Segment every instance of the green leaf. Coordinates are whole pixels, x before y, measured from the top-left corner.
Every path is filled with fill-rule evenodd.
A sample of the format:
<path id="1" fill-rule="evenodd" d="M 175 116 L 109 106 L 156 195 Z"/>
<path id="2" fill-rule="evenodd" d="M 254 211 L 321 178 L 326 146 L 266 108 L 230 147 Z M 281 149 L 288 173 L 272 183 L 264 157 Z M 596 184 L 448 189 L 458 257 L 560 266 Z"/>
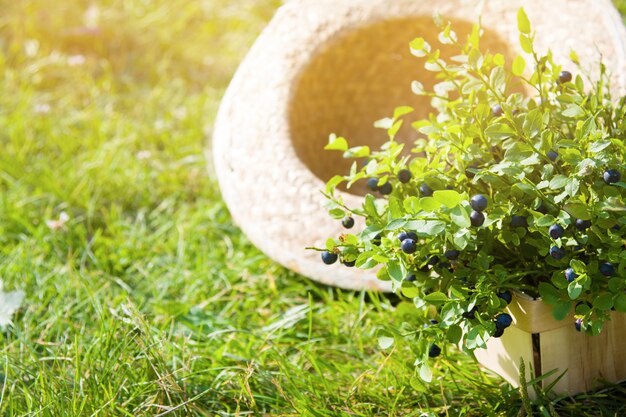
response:
<path id="1" fill-rule="evenodd" d="M 393 118 L 395 120 L 400 118 L 401 117 L 414 111 L 413 107 L 407 106 L 401 106 L 394 109 L 394 113 Z"/>
<path id="2" fill-rule="evenodd" d="M 386 266 L 388 274 L 391 278 L 391 279 L 395 281 L 400 282 L 402 281 L 404 276 L 401 265 L 400 265 L 399 261 L 389 261 Z"/>
<path id="3" fill-rule="evenodd" d="M 394 343 L 394 339 L 393 337 L 385 336 L 379 336 L 378 339 L 378 344 L 381 349 L 387 349 L 391 347 Z"/>
<path id="4" fill-rule="evenodd" d="M 433 197 L 424 197 L 420 199 L 420 205 L 422 209 L 423 210 L 427 212 L 433 212 L 438 209 L 439 209 L 440 205 Z"/>
<path id="5" fill-rule="evenodd" d="M 612 294 L 608 293 L 604 293 L 599 295 L 593 300 L 593 306 L 601 310 L 610 310 L 613 306 L 613 298 Z"/>
<path id="6" fill-rule="evenodd" d="M 419 374 L 420 378 L 424 381 L 428 383 L 432 382 L 432 372 L 427 361 L 424 361 L 420 367 Z"/>
<path id="7" fill-rule="evenodd" d="M 528 36 L 525 35 L 521 33 L 519 37 L 520 45 L 521 46 L 523 51 L 530 54 L 533 52 L 533 46 L 531 41 Z"/>
<path id="8" fill-rule="evenodd" d="M 590 220 L 592 217 L 588 209 L 587 205 L 581 202 L 571 202 L 564 205 L 563 209 L 569 214 L 574 217 L 583 220 Z"/>
<path id="9" fill-rule="evenodd" d="M 570 178 L 567 183 L 565 187 L 565 191 L 567 192 L 569 196 L 573 197 L 576 196 L 579 190 L 580 185 L 580 181 L 576 178 Z"/>
<path id="10" fill-rule="evenodd" d="M 346 151 L 343 156 L 345 158 L 362 158 L 370 156 L 370 148 L 367 146 L 359 146 L 357 147 L 351 148 Z"/>
<path id="11" fill-rule="evenodd" d="M 559 174 L 559 175 L 554 176 L 550 181 L 549 185 L 550 189 L 555 190 L 557 190 L 565 187 L 568 181 L 568 177 Z"/>
<path id="12" fill-rule="evenodd" d="M 549 304 L 556 304 L 559 299 L 559 294 L 558 289 L 549 283 L 545 282 L 541 282 L 538 286 L 539 293 L 544 301 Z"/>
<path id="13" fill-rule="evenodd" d="M 626 294 L 622 293 L 621 293 L 616 296 L 614 303 L 615 309 L 619 312 L 626 313 Z"/>
<path id="14" fill-rule="evenodd" d="M 438 190 L 433 192 L 433 197 L 437 202 L 450 208 L 456 207 L 460 202 L 462 198 L 460 194 L 453 190 Z"/>
<path id="15" fill-rule="evenodd" d="M 542 216 L 535 220 L 535 225 L 538 227 L 545 227 L 550 226 L 555 223 L 555 217 L 551 215 L 547 214 Z"/>
<path id="16" fill-rule="evenodd" d="M 514 130 L 506 124 L 502 123 L 496 123 L 491 125 L 485 129 L 485 134 L 490 138 L 496 140 L 501 140 L 509 138 L 515 134 Z"/>
<path id="17" fill-rule="evenodd" d="M 572 281 L 568 286 L 568 294 L 570 298 L 570 299 L 574 300 L 578 298 L 582 292 L 583 288 L 581 284 L 577 281 Z"/>
<path id="18" fill-rule="evenodd" d="M 592 142 L 589 146 L 588 151 L 592 153 L 598 153 L 605 149 L 606 148 L 611 145 L 611 141 L 607 140 L 597 140 L 599 141 Z"/>
<path id="19" fill-rule="evenodd" d="M 518 9 L 517 19 L 518 29 L 521 33 L 526 34 L 530 34 L 531 30 L 530 22 L 523 8 Z"/>
<path id="20" fill-rule="evenodd" d="M 423 38 L 419 37 L 414 39 L 410 42 L 410 50 L 413 55 L 417 57 L 425 57 L 429 53 L 431 49 L 429 44 Z"/>
<path id="21" fill-rule="evenodd" d="M 441 303 L 445 302 L 449 299 L 448 298 L 444 293 L 440 292 L 435 292 L 425 295 L 424 300 L 431 303 Z"/>
<path id="22" fill-rule="evenodd" d="M 519 54 L 514 60 L 512 66 L 512 71 L 514 75 L 519 76 L 523 75 L 525 68 L 526 63 L 524 59 Z"/>
<path id="23" fill-rule="evenodd" d="M 453 344 L 458 344 L 460 341 L 462 337 L 462 332 L 463 334 L 461 327 L 457 325 L 452 325 L 447 329 L 447 333 L 446 336 L 448 341 Z"/>
<path id="24" fill-rule="evenodd" d="M 405 286 L 403 282 L 403 285 L 401 289 L 402 294 L 406 297 L 409 298 L 413 298 L 419 295 L 419 289 L 416 287 L 411 283 L 406 283 L 409 284 Z"/>
<path id="25" fill-rule="evenodd" d="M 554 306 L 552 312 L 553 317 L 557 320 L 563 320 L 568 314 L 572 306 L 572 302 L 570 301 L 558 301 Z"/>
<path id="26" fill-rule="evenodd" d="M 527 114 L 524 121 L 523 126 L 524 131 L 528 134 L 529 137 L 534 137 L 540 133 L 543 125 L 543 120 L 542 115 L 538 107 L 537 109 L 530 110 Z"/>
<path id="27" fill-rule="evenodd" d="M 450 215 L 452 222 L 461 228 L 467 228 L 471 226 L 471 221 L 469 216 L 466 210 L 461 206 L 456 206 L 450 211 Z"/>
<path id="28" fill-rule="evenodd" d="M 614 277 L 610 279 L 608 283 L 608 287 L 611 292 L 616 293 L 623 289 L 625 284 L 626 284 L 622 278 Z"/>
<path id="29" fill-rule="evenodd" d="M 337 136 L 338 135 L 332 134 L 329 136 L 329 140 L 328 144 L 323 148 L 326 150 L 332 150 L 347 151 L 348 149 L 348 144 L 345 138 Z"/>
<path id="30" fill-rule="evenodd" d="M 346 180 L 343 176 L 335 175 L 327 182 L 326 187 L 326 193 L 331 195 L 337 185 Z"/>
<path id="31" fill-rule="evenodd" d="M 585 112 L 581 107 L 576 104 L 570 104 L 562 113 L 562 115 L 568 117 L 573 118 L 581 116 L 585 114 Z"/>

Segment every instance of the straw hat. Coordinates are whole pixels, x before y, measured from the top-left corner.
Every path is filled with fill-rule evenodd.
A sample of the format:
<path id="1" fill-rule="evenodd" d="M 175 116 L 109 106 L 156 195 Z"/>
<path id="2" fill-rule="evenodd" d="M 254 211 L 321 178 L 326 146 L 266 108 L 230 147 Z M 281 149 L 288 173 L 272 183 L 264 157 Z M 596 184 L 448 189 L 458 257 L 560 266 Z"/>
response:
<path id="1" fill-rule="evenodd" d="M 378 145 L 386 140 L 384 131 L 372 127 L 374 121 L 390 115 L 397 105 L 410 105 L 417 109 L 417 116 L 426 116 L 430 110 L 428 101 L 411 93 L 411 80 L 420 80 L 427 88 L 433 84 L 432 74 L 423 70 L 422 62 L 409 54 L 408 42 L 420 35 L 435 46 L 438 31 L 432 17 L 436 11 L 446 20 L 450 20 L 459 37 L 467 32 L 480 15 L 485 34 L 481 46 L 502 53 L 510 60 L 522 52 L 519 46 L 516 16 L 518 8 L 523 5 L 537 34 L 538 51 L 553 50 L 555 61 L 575 71 L 567 56 L 573 47 L 578 53 L 584 66 L 596 63 L 601 53 L 620 93 L 624 91 L 626 62 L 626 32 L 610 0 L 509 0 L 505 1 L 445 0 L 291 0 L 281 7 L 243 61 L 224 97 L 217 117 L 212 144 L 214 166 L 222 193 L 234 219 L 251 241 L 270 257 L 287 267 L 322 283 L 349 289 L 389 290 L 388 283 L 377 280 L 374 273 L 336 264 L 329 267 L 320 262 L 320 253 L 304 249 L 309 246 L 322 247 L 327 238 L 345 232 L 340 223 L 330 218 L 324 208 L 325 200 L 320 191 L 331 176 L 347 172 L 350 162 L 342 159 L 340 153 L 322 150 L 332 132 L 348 138 L 351 145 Z M 360 207 L 359 195 L 365 190 L 357 188 L 343 193 L 346 205 Z M 406 141 L 411 141 L 411 131 L 400 135 Z M 364 227 L 358 218 L 353 231 Z M 453 53 L 444 49 L 442 55 Z"/>

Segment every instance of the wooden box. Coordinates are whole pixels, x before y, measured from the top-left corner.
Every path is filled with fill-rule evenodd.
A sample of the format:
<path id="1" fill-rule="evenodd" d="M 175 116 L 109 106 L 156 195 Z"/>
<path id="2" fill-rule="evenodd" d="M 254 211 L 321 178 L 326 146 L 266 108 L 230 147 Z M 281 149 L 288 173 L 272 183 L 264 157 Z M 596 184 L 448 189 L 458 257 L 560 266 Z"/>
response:
<path id="1" fill-rule="evenodd" d="M 554 387 L 554 392 L 558 394 L 575 394 L 592 390 L 601 386 L 602 381 L 618 382 L 626 379 L 626 314 L 613 312 L 612 317 L 598 336 L 590 336 L 580 332 L 575 329 L 573 312 L 561 322 L 552 317 L 550 306 L 538 300 L 534 300 L 521 294 L 516 294 L 507 309 L 513 318 L 513 325 L 505 331 L 502 337 L 489 339 L 486 349 L 477 349 L 474 354 L 480 364 L 497 373 L 514 386 L 519 386 L 519 369 L 522 358 L 526 366 L 526 381 L 555 369 L 558 371 L 541 382 L 544 387 L 551 383 L 563 372 L 567 371 Z M 534 397 L 534 391 L 528 394 Z"/>

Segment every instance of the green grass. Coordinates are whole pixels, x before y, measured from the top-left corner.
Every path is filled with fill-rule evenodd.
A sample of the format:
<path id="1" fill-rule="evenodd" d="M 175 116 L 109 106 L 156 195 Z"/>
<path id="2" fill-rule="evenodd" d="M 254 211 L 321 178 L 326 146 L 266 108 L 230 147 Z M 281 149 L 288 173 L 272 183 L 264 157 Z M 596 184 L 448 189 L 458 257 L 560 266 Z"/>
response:
<path id="1" fill-rule="evenodd" d="M 389 297 L 324 288 L 278 266 L 253 247 L 234 225 L 213 178 L 207 174 L 203 151 L 221 95 L 240 59 L 279 4 L 279 0 L 104 0 L 97 2 L 82 0 L 0 0 L 0 275 L 8 289 L 24 289 L 27 297 L 12 326 L 0 332 L 1 416 L 147 416 L 308 415 L 312 416 L 461 415 L 526 415 L 520 394 L 494 375 L 479 372 L 476 363 L 460 353 L 438 363 L 435 383 L 425 388 L 414 378 L 410 345 L 382 352 L 375 343 L 378 330 L 388 328 L 402 312 Z M 531 405 L 538 415 L 625 415 L 626 389 L 623 385 L 576 399 L 544 398 Z M 71 217 L 63 229 L 51 230 L 45 223 L 64 211 Z"/>

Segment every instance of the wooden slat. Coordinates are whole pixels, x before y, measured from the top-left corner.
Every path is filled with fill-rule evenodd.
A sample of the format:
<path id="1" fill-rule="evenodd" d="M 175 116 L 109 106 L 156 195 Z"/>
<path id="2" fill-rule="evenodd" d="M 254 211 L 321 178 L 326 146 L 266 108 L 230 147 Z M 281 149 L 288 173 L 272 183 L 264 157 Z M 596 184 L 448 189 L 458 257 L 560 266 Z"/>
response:
<path id="1" fill-rule="evenodd" d="M 559 321 L 554 319 L 552 315 L 552 307 L 540 300 L 535 300 L 524 294 L 515 292 L 513 295 L 513 299 L 507 308 L 508 312 L 512 315 L 514 325 L 519 328 L 529 333 L 540 333 L 568 326 L 573 326 L 574 320 L 574 316 L 573 307 L 569 315 L 563 320 Z"/>

